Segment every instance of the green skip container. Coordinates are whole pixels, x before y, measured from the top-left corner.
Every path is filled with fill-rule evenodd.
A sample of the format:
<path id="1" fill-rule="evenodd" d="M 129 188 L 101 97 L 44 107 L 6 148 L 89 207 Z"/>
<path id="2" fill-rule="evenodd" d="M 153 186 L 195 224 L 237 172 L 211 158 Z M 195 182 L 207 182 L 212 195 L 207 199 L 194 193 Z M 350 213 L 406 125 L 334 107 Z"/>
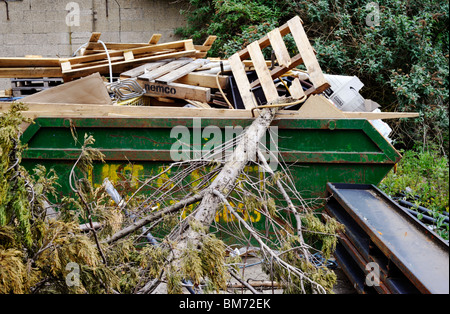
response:
<path id="1" fill-rule="evenodd" d="M 95 163 L 89 177 L 94 186 L 100 186 L 106 177 L 114 184 L 126 178 L 131 178 L 132 184 L 156 174 L 172 163 L 171 151 L 177 142 L 177 137 L 173 137 L 175 127 L 189 131 L 191 143 L 195 143 L 194 134 L 201 134 L 201 147 L 205 147 L 211 138 L 204 130 L 221 130 L 225 135 L 227 129 L 245 128 L 251 124 L 254 118 L 203 118 L 181 117 L 170 118 L 86 117 L 62 118 L 39 117 L 26 129 L 22 137 L 22 142 L 28 146 L 23 155 L 22 163 L 29 172 L 39 164 L 49 169 L 53 168 L 59 176 L 60 196 L 69 195 L 71 191 L 69 185 L 69 174 L 81 151 L 81 144 L 85 134 L 92 135 L 95 139 L 95 147 L 104 154 L 105 163 Z M 305 199 L 325 198 L 327 194 L 326 187 L 328 182 L 378 185 L 399 160 L 401 156 L 387 140 L 366 119 L 316 119 L 276 118 L 272 124 L 270 134 L 276 134 L 278 141 L 278 156 L 289 168 L 297 189 Z M 256 224 L 261 217 L 249 214 Z M 79 143 L 74 140 L 73 133 L 78 137 Z M 264 229 L 264 224 L 262 220 L 259 225 Z M 202 133 L 194 133 L 198 129 Z M 266 146 L 270 148 L 270 140 Z M 219 216 L 215 221 L 223 219 Z"/>

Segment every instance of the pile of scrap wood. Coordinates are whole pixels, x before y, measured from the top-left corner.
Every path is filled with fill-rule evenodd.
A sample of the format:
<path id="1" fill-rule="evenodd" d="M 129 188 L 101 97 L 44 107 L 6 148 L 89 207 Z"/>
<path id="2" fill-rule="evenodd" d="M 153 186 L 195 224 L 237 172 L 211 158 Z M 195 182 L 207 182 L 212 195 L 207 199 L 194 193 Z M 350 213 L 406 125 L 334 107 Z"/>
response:
<path id="1" fill-rule="evenodd" d="M 311 118 L 365 118 L 370 120 L 417 116 L 417 113 L 383 113 L 378 110 L 346 111 L 339 107 L 338 97 L 330 91 L 329 76 L 323 73 L 304 29 L 300 18 L 296 16 L 289 21 L 225 60 L 218 58 L 205 58 L 215 40 L 216 36 L 209 36 L 203 45 L 195 45 L 191 39 L 159 44 L 160 35 L 153 35 L 148 43 L 105 43 L 100 40 L 100 33 L 93 33 L 89 41 L 68 58 L 0 58 L 0 78 L 24 79 L 49 78 L 62 78 L 66 87 L 61 89 L 56 86 L 26 97 L 21 100 L 29 105 L 32 117 L 61 115 L 112 116 L 204 116 L 255 117 L 262 108 L 269 106 L 280 97 L 291 99 L 279 109 L 278 117 Z M 292 55 L 286 47 L 285 39 L 286 35 L 291 35 L 296 45 L 296 54 Z M 264 57 L 263 51 L 272 51 L 271 61 Z M 85 80 L 94 76 L 96 85 L 86 84 Z M 0 103 L 0 110 L 6 110 L 9 105 Z M 66 96 L 79 94 L 80 90 L 84 97 Z M 62 110 L 54 111 L 55 106 Z M 98 76 L 103 78 L 99 84 Z"/>

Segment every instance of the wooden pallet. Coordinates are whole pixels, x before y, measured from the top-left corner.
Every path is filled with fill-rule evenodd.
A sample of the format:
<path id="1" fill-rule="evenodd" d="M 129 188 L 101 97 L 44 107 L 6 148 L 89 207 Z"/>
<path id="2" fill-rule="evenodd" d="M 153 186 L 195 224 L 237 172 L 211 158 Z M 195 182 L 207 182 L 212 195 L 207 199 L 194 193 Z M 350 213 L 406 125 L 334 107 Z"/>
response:
<path id="1" fill-rule="evenodd" d="M 15 78 L 11 79 L 11 88 L 13 97 L 22 97 L 30 95 L 40 91 L 42 91 L 61 84 L 64 82 L 61 78 L 48 78 L 44 77 L 44 78 L 29 79 L 25 78 L 21 78 L 19 79 Z"/>
<path id="2" fill-rule="evenodd" d="M 275 29 L 259 40 L 248 45 L 247 48 L 231 56 L 229 60 L 236 83 L 243 102 L 246 109 L 252 109 L 257 107 L 258 103 L 252 91 L 256 87 L 261 86 L 265 96 L 267 103 L 274 102 L 279 96 L 276 87 L 274 83 L 274 79 L 278 78 L 292 69 L 304 63 L 309 75 L 312 86 L 305 91 L 297 77 L 289 89 L 292 97 L 298 99 L 311 94 L 320 93 L 330 87 L 322 72 L 314 51 L 307 37 L 300 18 L 296 16 L 279 28 Z M 270 69 L 263 55 L 262 49 L 271 46 L 276 57 L 278 65 Z M 299 53 L 291 57 L 282 38 L 288 34 L 292 35 L 296 44 Z M 250 58 L 257 74 L 258 78 L 255 82 L 249 82 L 245 68 L 245 61 Z"/>

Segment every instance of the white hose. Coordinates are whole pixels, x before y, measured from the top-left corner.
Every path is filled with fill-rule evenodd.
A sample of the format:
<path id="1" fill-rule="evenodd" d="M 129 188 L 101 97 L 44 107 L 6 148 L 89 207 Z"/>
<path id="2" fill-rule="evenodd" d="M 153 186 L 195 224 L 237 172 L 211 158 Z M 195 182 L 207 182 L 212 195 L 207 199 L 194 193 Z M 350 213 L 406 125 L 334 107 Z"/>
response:
<path id="1" fill-rule="evenodd" d="M 99 44 L 100 42 L 104 48 L 105 51 L 107 56 L 109 66 L 110 78 L 110 83 L 114 82 L 113 81 L 113 76 L 111 59 L 109 53 L 109 52 L 104 42 L 100 40 L 98 40 Z M 82 45 L 73 53 L 72 57 L 75 57 L 78 52 L 79 51 L 83 48 L 87 46 L 89 43 L 89 42 Z"/>

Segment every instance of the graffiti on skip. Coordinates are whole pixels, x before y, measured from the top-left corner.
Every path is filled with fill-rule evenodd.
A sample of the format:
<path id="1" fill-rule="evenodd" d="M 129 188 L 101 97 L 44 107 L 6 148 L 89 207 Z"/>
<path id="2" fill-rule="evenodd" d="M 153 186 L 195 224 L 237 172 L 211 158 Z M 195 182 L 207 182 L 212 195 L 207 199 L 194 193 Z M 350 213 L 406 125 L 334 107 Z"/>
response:
<path id="1" fill-rule="evenodd" d="M 94 180 L 93 169 L 89 171 L 88 175 L 91 182 L 102 182 L 106 178 L 114 184 L 126 180 L 130 180 L 131 184 L 131 187 L 138 187 L 139 180 L 143 178 L 145 174 L 145 170 L 144 165 L 136 164 L 101 164 L 99 173 L 100 178 Z M 262 215 L 260 211 L 256 209 L 252 210 L 246 210 L 244 203 L 229 203 L 237 212 L 241 214 L 245 221 L 250 221 L 256 223 L 262 220 Z M 237 218 L 225 206 L 216 212 L 215 222 L 221 223 L 238 222 Z M 169 181 L 170 175 L 170 170 L 165 167 L 159 167 L 158 172 L 160 175 L 155 181 L 156 187 L 162 187 Z M 184 220 L 194 209 L 194 205 L 192 204 L 185 208 L 181 215 Z M 200 174 L 196 172 L 192 174 L 191 180 L 194 187 L 197 183 L 196 182 Z M 258 166 L 249 166 L 244 170 L 248 171 L 258 173 Z M 157 211 L 163 208 L 162 204 L 156 203 Z M 175 201 L 171 200 L 168 205 L 172 205 Z M 96 183 L 94 186 L 98 187 L 101 185 Z"/>

